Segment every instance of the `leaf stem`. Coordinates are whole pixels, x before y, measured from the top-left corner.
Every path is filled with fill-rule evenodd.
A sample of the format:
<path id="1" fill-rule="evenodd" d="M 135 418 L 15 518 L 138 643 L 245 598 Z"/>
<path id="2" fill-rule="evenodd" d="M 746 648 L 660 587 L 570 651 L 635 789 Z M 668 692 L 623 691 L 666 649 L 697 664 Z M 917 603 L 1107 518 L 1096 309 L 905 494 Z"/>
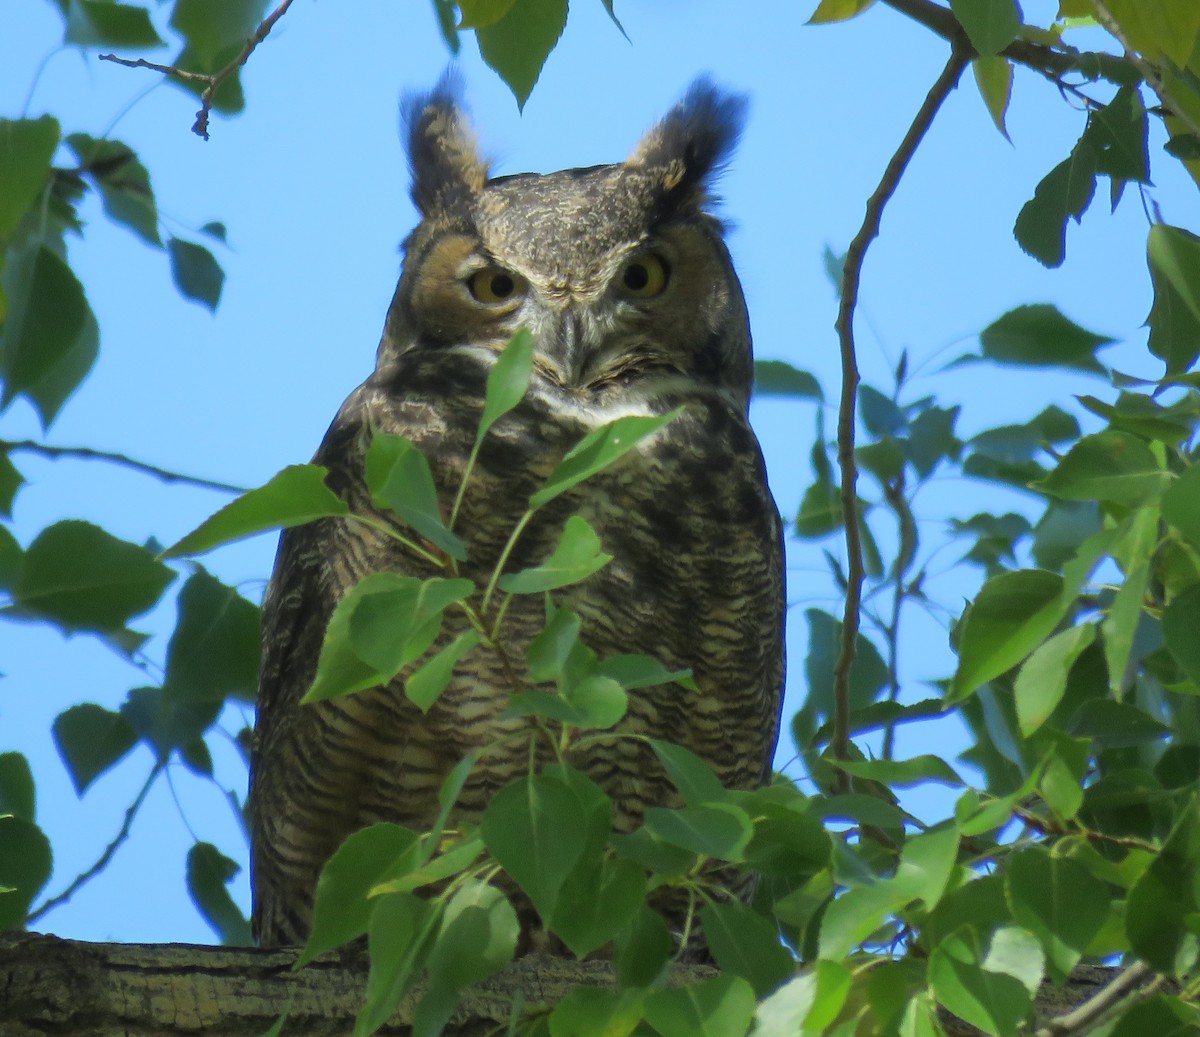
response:
<path id="1" fill-rule="evenodd" d="M 536 510 L 531 508 L 524 513 L 510 535 L 501 553 L 492 573 L 482 598 L 481 611 L 486 611 L 499 579 L 517 541 L 531 519 Z"/>
<path id="2" fill-rule="evenodd" d="M 947 63 L 925 99 L 866 206 L 865 217 L 846 254 L 837 324 L 842 366 L 842 385 L 837 438 L 841 480 L 840 495 L 848 558 L 848 575 L 841 644 L 834 670 L 834 731 L 831 748 L 834 759 L 849 758 L 849 684 L 859 628 L 863 581 L 865 577 L 857 502 L 857 468 L 854 453 L 857 390 L 860 378 L 857 366 L 853 325 L 864 258 L 871 241 L 877 236 L 884 209 L 895 191 L 911 159 L 943 103 L 958 82 L 973 52 L 956 37 Z M 844 772 L 835 769 L 835 792 L 847 792 L 850 783 Z"/>
<path id="3" fill-rule="evenodd" d="M 23 923 L 27 927 L 57 907 L 70 900 L 73 895 L 84 885 L 99 874 L 111 861 L 117 850 L 130 834 L 132 824 L 155 780 L 165 767 L 165 758 L 156 762 L 134 801 L 126 811 L 123 822 L 116 835 L 93 864 L 73 880 L 62 892 L 46 901 L 26 916 Z"/>
<path id="4" fill-rule="evenodd" d="M 421 558 L 442 569 L 446 568 L 444 561 L 423 548 L 414 541 L 400 533 L 393 527 L 386 523 L 361 515 L 351 513 L 340 517 L 358 522 L 397 541 Z"/>

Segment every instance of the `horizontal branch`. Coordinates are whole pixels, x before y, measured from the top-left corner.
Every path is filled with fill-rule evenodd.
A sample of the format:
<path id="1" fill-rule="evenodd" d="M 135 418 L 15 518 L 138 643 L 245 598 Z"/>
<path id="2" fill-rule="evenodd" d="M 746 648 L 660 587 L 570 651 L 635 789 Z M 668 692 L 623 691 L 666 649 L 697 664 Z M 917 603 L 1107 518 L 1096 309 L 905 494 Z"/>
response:
<path id="1" fill-rule="evenodd" d="M 238 494 L 246 492 L 245 488 L 219 481 L 187 475 L 163 468 L 135 459 L 123 454 L 86 447 L 58 447 L 30 440 L 0 440 L 0 454 L 11 452 L 31 453 L 50 460 L 69 459 L 104 461 L 152 476 L 168 483 L 180 483 L 200 488 Z"/>

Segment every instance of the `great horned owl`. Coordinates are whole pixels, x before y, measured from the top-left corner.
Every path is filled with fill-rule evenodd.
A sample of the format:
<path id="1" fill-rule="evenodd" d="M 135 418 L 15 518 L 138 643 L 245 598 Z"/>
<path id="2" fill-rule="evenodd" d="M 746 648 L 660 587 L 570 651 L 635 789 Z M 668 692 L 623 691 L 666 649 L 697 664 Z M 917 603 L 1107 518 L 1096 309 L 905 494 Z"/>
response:
<path id="1" fill-rule="evenodd" d="M 374 372 L 342 405 L 313 461 L 330 469 L 327 483 L 360 514 L 377 514 L 364 484 L 364 450 L 373 430 L 404 434 L 427 455 L 445 504 L 452 500 L 474 439 L 490 365 L 521 326 L 535 338 L 534 373 L 524 401 L 489 432 L 454 527 L 469 549 L 462 573 L 483 585 L 529 498 L 570 447 L 595 428 L 624 415 L 684 412 L 608 470 L 542 508 L 517 542 L 506 569 L 518 570 L 546 559 L 570 514 L 582 513 L 614 560 L 585 581 L 554 593 L 582 618 L 581 640 L 599 655 L 642 653 L 673 669 L 691 668 L 699 693 L 673 683 L 634 691 L 621 728 L 683 744 L 709 762 L 727 787 L 752 788 L 767 780 L 777 736 L 783 674 L 783 572 L 780 519 L 765 480 L 763 459 L 747 418 L 753 372 L 746 304 L 717 220 L 709 211 L 710 185 L 737 141 L 745 102 L 701 79 L 621 164 L 491 178 L 451 84 L 409 103 L 407 118 L 413 199 L 422 219 L 406 242 L 403 270 L 388 313 Z M 305 941 L 319 869 L 350 832 L 383 819 L 426 831 L 436 816 L 438 786 L 462 757 L 531 722 L 502 717 L 510 690 L 498 660 L 481 646 L 465 658 L 428 715 L 403 695 L 404 672 L 386 686 L 302 707 L 335 603 L 360 579 L 381 569 L 434 576 L 388 538 L 337 518 L 285 530 L 264 604 L 263 657 L 250 786 L 255 932 L 263 946 Z M 595 740 L 570 761 L 607 790 L 619 830 L 636 828 L 648 805 L 679 805 L 675 791 L 642 740 Z M 457 802 L 458 817 L 476 824 L 490 796 L 528 769 L 527 749 L 509 738 L 481 756 Z M 539 595 L 514 597 L 502 630 L 507 658 L 520 666 L 546 615 Z M 448 617 L 439 646 L 464 629 Z"/>

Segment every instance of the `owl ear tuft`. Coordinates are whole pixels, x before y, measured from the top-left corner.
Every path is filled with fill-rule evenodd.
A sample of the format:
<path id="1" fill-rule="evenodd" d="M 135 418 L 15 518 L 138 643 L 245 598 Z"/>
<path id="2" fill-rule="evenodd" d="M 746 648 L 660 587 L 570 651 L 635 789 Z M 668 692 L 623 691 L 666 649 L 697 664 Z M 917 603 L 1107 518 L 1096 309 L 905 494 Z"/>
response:
<path id="1" fill-rule="evenodd" d="M 488 163 L 480 156 L 474 132 L 462 106 L 462 87 L 460 78 L 448 70 L 430 93 L 409 95 L 402 104 L 403 121 L 407 132 L 407 149 L 412 183 L 411 192 L 413 202 L 424 217 L 432 211 L 468 201 L 481 191 L 488 177 Z"/>
<path id="2" fill-rule="evenodd" d="M 708 189 L 727 164 L 742 132 L 748 101 L 745 95 L 725 91 L 716 86 L 706 75 L 694 80 L 683 99 L 656 125 L 647 132 L 627 161 L 627 165 L 646 168 L 661 177 L 664 199 L 673 206 L 683 204 L 702 205 L 708 194 Z"/>

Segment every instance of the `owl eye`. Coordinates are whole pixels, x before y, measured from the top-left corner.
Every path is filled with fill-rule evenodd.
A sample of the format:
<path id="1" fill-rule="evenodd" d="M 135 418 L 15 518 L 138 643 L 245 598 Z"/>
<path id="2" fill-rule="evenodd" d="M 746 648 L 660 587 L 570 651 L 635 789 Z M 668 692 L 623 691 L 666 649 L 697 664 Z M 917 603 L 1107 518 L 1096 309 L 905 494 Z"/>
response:
<path id="1" fill-rule="evenodd" d="M 525 281 L 517 275 L 494 265 L 476 271 L 467 280 L 468 290 L 477 301 L 487 305 L 500 306 L 513 303 L 524 293 Z"/>
<path id="2" fill-rule="evenodd" d="M 664 260 L 654 253 L 645 253 L 630 260 L 623 266 L 619 274 L 620 287 L 624 294 L 637 298 L 651 298 L 660 294 L 665 288 L 668 280 L 669 270 Z"/>

